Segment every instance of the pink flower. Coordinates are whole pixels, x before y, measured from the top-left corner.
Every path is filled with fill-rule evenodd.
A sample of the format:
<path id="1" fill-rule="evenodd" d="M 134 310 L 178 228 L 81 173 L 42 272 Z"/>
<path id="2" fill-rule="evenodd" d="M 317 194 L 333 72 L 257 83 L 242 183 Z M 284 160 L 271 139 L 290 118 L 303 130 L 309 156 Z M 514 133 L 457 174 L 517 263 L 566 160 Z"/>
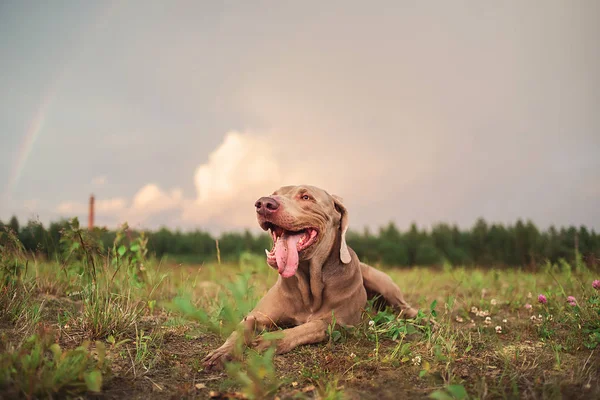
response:
<path id="1" fill-rule="evenodd" d="M 600 280 L 594 280 L 592 283 L 592 287 L 597 290 L 600 290 Z"/>
<path id="2" fill-rule="evenodd" d="M 527 310 L 531 310 L 532 309 L 532 305 L 528 303 L 526 305 L 525 303 L 525 307 Z"/>
<path id="3" fill-rule="evenodd" d="M 547 299 L 545 295 L 541 294 L 538 297 L 538 301 L 543 304 L 546 304 L 547 303 Z"/>
<path id="4" fill-rule="evenodd" d="M 568 296 L 567 298 L 567 302 L 572 306 L 576 306 L 576 300 L 574 296 Z"/>

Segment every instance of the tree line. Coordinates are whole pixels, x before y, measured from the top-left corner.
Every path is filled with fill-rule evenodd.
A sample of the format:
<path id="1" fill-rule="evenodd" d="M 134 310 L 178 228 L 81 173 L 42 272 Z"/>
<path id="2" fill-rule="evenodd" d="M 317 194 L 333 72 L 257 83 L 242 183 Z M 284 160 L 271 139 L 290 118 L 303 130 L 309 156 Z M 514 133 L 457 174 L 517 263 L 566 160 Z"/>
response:
<path id="1" fill-rule="evenodd" d="M 444 264 L 487 267 L 526 267 L 534 269 L 545 262 L 559 263 L 563 260 L 569 263 L 585 263 L 588 267 L 597 268 L 600 264 L 600 234 L 585 227 L 562 227 L 558 229 L 552 226 L 546 230 L 540 230 L 530 221 L 518 220 L 514 225 L 490 224 L 481 218 L 469 229 L 460 229 L 456 226 L 442 223 L 434 225 L 431 229 L 419 229 L 415 223 L 406 231 L 401 231 L 391 222 L 374 233 L 367 229 L 361 231 L 348 231 L 347 244 L 366 262 L 391 266 L 438 266 Z M 164 227 L 154 231 L 143 231 L 147 238 L 149 252 L 159 258 L 166 257 L 173 261 L 195 263 L 216 261 L 218 252 L 222 261 L 237 261 L 243 252 L 261 254 L 272 246 L 271 237 L 265 233 L 254 235 L 250 231 L 225 233 L 217 237 L 200 230 L 188 232 L 172 231 Z M 60 240 L 63 230 L 69 226 L 69 221 L 65 220 L 50 223 L 47 229 L 39 222 L 31 220 L 22 227 L 14 215 L 7 224 L 0 221 L 0 232 L 10 228 L 16 233 L 26 250 L 33 252 L 40 256 L 51 258 L 61 255 Z M 95 228 L 94 233 L 104 248 L 110 248 L 116 237 L 117 231 Z M 139 232 L 127 230 L 130 239 L 137 236 Z"/>

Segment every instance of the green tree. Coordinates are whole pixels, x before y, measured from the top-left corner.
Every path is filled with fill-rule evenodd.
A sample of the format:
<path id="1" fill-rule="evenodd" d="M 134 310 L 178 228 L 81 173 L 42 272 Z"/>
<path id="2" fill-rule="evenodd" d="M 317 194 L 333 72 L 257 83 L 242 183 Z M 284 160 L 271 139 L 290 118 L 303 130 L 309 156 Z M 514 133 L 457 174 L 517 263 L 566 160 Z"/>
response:
<path id="1" fill-rule="evenodd" d="M 14 215 L 13 215 L 10 220 L 8 226 L 18 235 L 20 231 L 20 227 L 19 225 L 18 218 Z"/>

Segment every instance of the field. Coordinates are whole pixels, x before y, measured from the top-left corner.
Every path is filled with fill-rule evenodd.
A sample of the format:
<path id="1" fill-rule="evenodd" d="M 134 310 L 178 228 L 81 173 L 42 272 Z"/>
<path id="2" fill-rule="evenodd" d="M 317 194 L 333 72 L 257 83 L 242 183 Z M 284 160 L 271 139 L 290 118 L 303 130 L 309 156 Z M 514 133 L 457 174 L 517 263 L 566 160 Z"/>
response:
<path id="1" fill-rule="evenodd" d="M 0 398 L 73 397 L 112 399 L 207 398 L 255 398 L 390 399 L 394 398 L 479 399 L 514 398 L 550 399 L 559 398 L 600 399 L 600 291 L 592 285 L 600 274 L 588 270 L 581 264 L 542 265 L 536 273 L 513 270 L 464 269 L 460 267 L 393 269 L 386 270 L 400 286 L 409 302 L 422 310 L 417 320 L 398 320 L 388 309 L 377 312 L 367 305 L 361 326 L 347 329 L 331 325 L 328 343 L 300 347 L 287 354 L 274 356 L 270 350 L 260 354 L 248 349 L 224 371 L 204 371 L 201 361 L 208 351 L 218 346 L 278 276 L 261 257 L 244 253 L 238 263 L 214 263 L 202 265 L 179 265 L 168 260 L 148 258 L 144 236 L 128 241 L 124 235 L 117 235 L 114 247 L 102 250 L 86 231 L 75 228 L 64 238 L 65 256 L 44 261 L 24 252 L 17 239 L 5 233 L 0 255 Z M 439 323 L 435 330 L 428 321 L 431 317 Z"/>

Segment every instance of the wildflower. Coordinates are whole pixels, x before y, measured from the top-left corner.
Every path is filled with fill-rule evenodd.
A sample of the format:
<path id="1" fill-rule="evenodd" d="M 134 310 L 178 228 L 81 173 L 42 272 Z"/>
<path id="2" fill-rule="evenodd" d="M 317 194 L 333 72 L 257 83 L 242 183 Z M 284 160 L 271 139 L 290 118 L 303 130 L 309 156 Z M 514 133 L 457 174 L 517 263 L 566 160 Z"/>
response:
<path id="1" fill-rule="evenodd" d="M 529 292 L 528 291 L 527 298 L 531 298 L 530 299 L 532 298 L 532 294 L 533 293 Z"/>
<path id="2" fill-rule="evenodd" d="M 496 325 L 495 330 L 497 334 L 501 334 L 502 332 L 502 328 L 501 326 L 497 326 Z"/>
<path id="3" fill-rule="evenodd" d="M 532 309 L 532 305 L 528 303 L 526 305 L 525 303 L 525 307 L 527 310 L 531 310 Z"/>
<path id="4" fill-rule="evenodd" d="M 547 303 L 547 299 L 545 295 L 541 294 L 538 297 L 538 301 L 543 304 L 546 304 Z"/>
<path id="5" fill-rule="evenodd" d="M 456 316 L 456 321 L 460 323 L 464 322 L 463 318 L 459 316 Z"/>
<path id="6" fill-rule="evenodd" d="M 538 318 L 534 315 L 533 314 L 530 318 L 530 319 L 532 322 L 536 322 Z"/>
<path id="7" fill-rule="evenodd" d="M 567 302 L 572 306 L 576 306 L 577 303 L 575 297 L 573 296 L 568 296 L 567 298 Z"/>
<path id="8" fill-rule="evenodd" d="M 495 299 L 491 299 L 491 305 L 495 305 L 493 306 L 497 305 L 497 300 Z"/>
<path id="9" fill-rule="evenodd" d="M 507 319 L 503 319 L 502 321 L 503 323 L 507 323 Z"/>
<path id="10" fill-rule="evenodd" d="M 372 320 L 371 319 L 368 323 L 369 327 L 369 329 L 374 329 L 374 324 L 376 323 Z"/>
<path id="11" fill-rule="evenodd" d="M 594 280 L 592 283 L 592 287 L 597 290 L 600 290 L 600 280 Z"/>
<path id="12" fill-rule="evenodd" d="M 486 325 L 490 325 L 491 323 L 491 319 L 488 315 L 488 317 L 486 317 L 484 322 Z"/>
<path id="13" fill-rule="evenodd" d="M 476 316 L 483 317 L 489 316 L 490 314 L 488 310 L 481 310 L 476 313 Z"/>
<path id="14" fill-rule="evenodd" d="M 350 356 L 350 358 L 355 358 L 356 356 L 356 354 L 355 353 L 351 353 Z"/>
<path id="15" fill-rule="evenodd" d="M 413 365 L 418 366 L 421 364 L 421 357 L 418 355 L 416 356 L 411 360 Z"/>
<path id="16" fill-rule="evenodd" d="M 471 309 L 471 313 L 476 313 L 478 312 L 478 308 L 474 306 L 472 306 Z"/>

